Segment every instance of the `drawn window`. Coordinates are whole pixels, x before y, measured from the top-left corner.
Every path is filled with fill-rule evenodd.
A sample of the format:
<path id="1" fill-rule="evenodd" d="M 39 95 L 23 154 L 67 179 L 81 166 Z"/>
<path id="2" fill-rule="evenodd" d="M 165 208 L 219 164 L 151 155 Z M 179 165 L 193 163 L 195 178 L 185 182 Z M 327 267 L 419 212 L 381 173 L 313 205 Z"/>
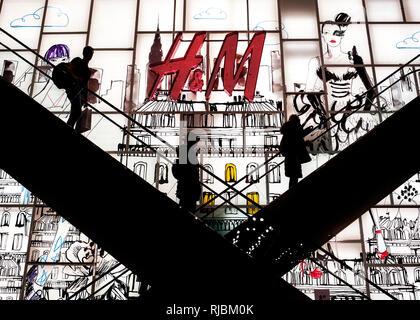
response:
<path id="1" fill-rule="evenodd" d="M 392 270 L 390 273 L 389 277 L 390 281 L 390 285 L 400 285 L 402 284 L 400 272 L 399 274 L 398 270 Z"/>
<path id="2" fill-rule="evenodd" d="M 142 178 L 142 179 L 146 180 L 147 176 L 147 163 L 140 161 L 141 162 L 137 162 L 134 166 L 134 172 Z"/>
<path id="3" fill-rule="evenodd" d="M 22 227 L 26 226 L 27 220 L 25 213 L 25 212 L 20 211 L 22 212 L 20 212 L 18 213 L 16 221 L 16 227 Z"/>
<path id="4" fill-rule="evenodd" d="M 281 181 L 280 166 L 276 163 L 270 163 L 268 166 L 269 173 L 268 175 L 269 179 L 269 183 L 281 183 Z"/>
<path id="5" fill-rule="evenodd" d="M 10 222 L 10 213 L 6 211 L 7 212 L 3 212 L 3 214 L 0 226 L 3 227 L 9 226 Z"/>
<path id="6" fill-rule="evenodd" d="M 18 276 L 18 270 L 17 266 L 13 266 L 15 267 L 11 267 L 9 272 L 9 276 Z"/>
<path id="7" fill-rule="evenodd" d="M 137 282 L 138 284 L 137 278 L 135 274 L 130 274 L 128 283 L 130 284 L 128 286 L 130 291 L 133 291 L 136 285 Z"/>
<path id="8" fill-rule="evenodd" d="M 418 268 L 414 270 L 415 282 L 420 282 L 420 268 Z"/>
<path id="9" fill-rule="evenodd" d="M 225 181 L 228 182 L 236 182 L 237 180 L 237 170 L 235 165 L 231 163 L 227 163 L 225 167 Z"/>
<path id="10" fill-rule="evenodd" d="M 278 136 L 272 135 L 266 135 L 265 138 L 265 146 L 277 146 L 278 144 Z"/>
<path id="11" fill-rule="evenodd" d="M 375 283 L 381 285 L 379 284 L 384 284 L 383 278 L 384 280 L 382 273 L 378 270 L 374 269 L 372 270 L 371 271 L 371 280 Z"/>
<path id="12" fill-rule="evenodd" d="M 247 172 L 246 181 L 248 183 L 252 183 L 259 182 L 259 172 L 258 165 L 255 163 L 251 163 L 247 165 L 246 172 Z"/>
<path id="13" fill-rule="evenodd" d="M 168 168 L 167 164 L 157 163 L 155 167 L 155 175 L 154 182 L 160 181 L 159 182 L 159 184 L 164 184 L 168 183 Z"/>
<path id="14" fill-rule="evenodd" d="M 10 177 L 4 170 L 0 169 L 0 179 L 10 179 Z"/>
<path id="15" fill-rule="evenodd" d="M 8 233 L 0 233 L 0 250 L 6 250 L 7 240 L 8 237 Z"/>
<path id="16" fill-rule="evenodd" d="M 59 269 L 58 267 L 54 267 L 52 270 L 51 275 L 51 280 L 57 279 L 58 277 Z"/>
<path id="17" fill-rule="evenodd" d="M 202 204 L 206 204 L 206 206 L 201 209 L 201 212 L 208 212 L 213 206 L 214 208 L 215 202 L 215 197 L 214 193 L 210 192 L 203 192 L 203 200 Z"/>
<path id="18" fill-rule="evenodd" d="M 22 246 L 23 236 L 23 234 L 19 233 L 20 234 L 15 234 L 13 239 L 12 250 L 17 251 L 21 250 Z"/>
<path id="19" fill-rule="evenodd" d="M 229 113 L 225 113 L 224 115 L 223 113 L 223 125 L 225 128 L 232 127 L 236 128 L 237 126 L 237 122 L 236 115 L 234 114 Z"/>
<path id="20" fill-rule="evenodd" d="M 245 122 L 246 127 L 256 127 L 257 121 L 256 119 L 257 115 L 249 114 L 248 113 L 245 117 L 246 124 Z"/>
<path id="21" fill-rule="evenodd" d="M 207 128 L 214 127 L 214 115 L 208 114 L 201 114 L 200 117 L 200 122 L 202 127 Z"/>
<path id="22" fill-rule="evenodd" d="M 32 253 L 31 257 L 31 261 L 34 261 L 32 262 L 38 261 L 39 255 L 39 250 L 34 250 Z"/>
<path id="23" fill-rule="evenodd" d="M 250 201 L 247 201 L 247 213 L 249 214 L 253 214 L 257 213 L 259 209 Z M 258 204 L 259 204 L 259 193 L 257 192 L 250 192 L 248 193 L 247 194 L 247 198 Z"/>
<path id="24" fill-rule="evenodd" d="M 230 203 L 227 203 L 228 207 L 225 208 L 225 214 L 237 214 L 238 212 L 237 208 L 231 206 L 231 204 L 237 206 L 238 204 L 238 197 L 234 191 L 227 191 L 224 195 L 225 199 L 229 199 Z"/>
<path id="25" fill-rule="evenodd" d="M 210 173 L 203 170 L 203 183 L 212 184 L 214 183 L 214 176 L 210 174 Z M 214 173 L 213 167 L 209 164 L 205 164 L 204 167 L 204 168 L 212 173 Z"/>

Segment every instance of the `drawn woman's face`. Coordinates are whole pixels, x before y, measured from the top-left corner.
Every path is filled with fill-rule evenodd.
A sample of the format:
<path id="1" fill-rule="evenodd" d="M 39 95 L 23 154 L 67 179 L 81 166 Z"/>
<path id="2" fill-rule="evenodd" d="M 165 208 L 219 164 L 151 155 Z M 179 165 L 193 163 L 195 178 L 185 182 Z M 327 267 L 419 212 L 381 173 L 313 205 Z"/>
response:
<path id="1" fill-rule="evenodd" d="M 344 35 L 345 30 L 341 29 L 338 25 L 330 24 L 326 24 L 323 28 L 323 33 L 322 31 L 323 38 L 326 44 L 331 47 L 336 47 L 340 45 L 343 37 Z"/>
<path id="2" fill-rule="evenodd" d="M 68 57 L 62 56 L 64 57 L 61 57 L 53 58 L 49 60 L 53 65 L 57 65 L 62 62 L 69 62 L 69 61 Z"/>

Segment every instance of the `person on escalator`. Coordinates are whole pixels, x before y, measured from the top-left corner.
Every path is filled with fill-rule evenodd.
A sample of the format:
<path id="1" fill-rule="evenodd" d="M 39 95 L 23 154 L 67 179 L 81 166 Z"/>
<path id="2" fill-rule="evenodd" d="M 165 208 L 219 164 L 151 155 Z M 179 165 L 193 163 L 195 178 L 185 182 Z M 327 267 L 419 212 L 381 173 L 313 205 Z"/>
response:
<path id="1" fill-rule="evenodd" d="M 311 158 L 306 148 L 306 143 L 304 140 L 305 135 L 313 128 L 310 127 L 304 130 L 297 115 L 291 115 L 288 121 L 284 123 L 280 129 L 280 131 L 283 136 L 280 145 L 280 153 L 285 157 L 284 164 L 285 175 L 289 178 L 289 189 L 298 183 L 299 178 L 302 178 L 302 164 L 311 161 Z"/>
<path id="2" fill-rule="evenodd" d="M 178 180 L 177 184 L 176 195 L 179 200 L 179 206 L 186 209 L 192 213 L 194 213 L 196 209 L 196 204 L 200 197 L 201 191 L 199 171 L 198 160 L 193 148 L 194 144 L 198 141 L 188 141 L 186 146 L 182 144 L 178 149 L 177 147 L 178 158 L 172 168 L 172 175 Z"/>
<path id="3" fill-rule="evenodd" d="M 86 46 L 83 50 L 83 58 L 77 57 L 73 59 L 70 63 L 70 68 L 73 79 L 77 84 L 66 88 L 66 92 L 67 96 L 71 102 L 71 110 L 69 118 L 67 124 L 73 128 L 79 119 L 82 113 L 82 105 L 85 105 L 87 102 L 87 90 L 88 82 L 91 76 L 91 72 L 88 66 L 89 61 L 92 59 L 94 51 L 92 47 Z"/>

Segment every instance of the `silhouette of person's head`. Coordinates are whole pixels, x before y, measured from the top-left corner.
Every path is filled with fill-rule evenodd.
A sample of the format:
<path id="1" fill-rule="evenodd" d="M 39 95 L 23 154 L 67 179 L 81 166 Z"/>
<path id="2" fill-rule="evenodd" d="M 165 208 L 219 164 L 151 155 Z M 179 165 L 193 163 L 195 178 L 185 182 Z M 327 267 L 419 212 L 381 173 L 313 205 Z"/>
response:
<path id="1" fill-rule="evenodd" d="M 299 117 L 295 114 L 291 115 L 289 118 L 289 122 L 294 124 L 295 125 L 300 125 L 300 121 Z"/>
<path id="2" fill-rule="evenodd" d="M 94 49 L 92 47 L 88 46 L 86 46 L 83 50 L 83 59 L 88 62 L 92 59 L 94 53 Z"/>

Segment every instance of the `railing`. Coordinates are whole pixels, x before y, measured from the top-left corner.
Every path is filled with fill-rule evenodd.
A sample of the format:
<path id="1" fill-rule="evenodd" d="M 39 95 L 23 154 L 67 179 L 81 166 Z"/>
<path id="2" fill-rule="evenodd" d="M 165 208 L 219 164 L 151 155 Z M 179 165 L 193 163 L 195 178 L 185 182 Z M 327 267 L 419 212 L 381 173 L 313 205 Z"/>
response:
<path id="1" fill-rule="evenodd" d="M 124 127 L 121 126 L 112 119 L 106 114 L 86 101 L 84 101 L 86 105 L 106 119 L 122 131 L 123 131 L 124 135 L 134 138 L 135 140 L 146 148 L 157 154 L 169 163 L 173 165 L 175 163 L 164 154 L 152 146 L 146 143 Z M 114 111 L 128 120 L 132 124 L 134 124 L 158 140 L 172 150 L 172 152 L 176 152 L 176 148 L 149 129 L 141 124 L 132 117 L 131 117 L 117 108 L 105 99 L 87 88 L 88 93 L 92 95 L 104 103 Z M 258 207 L 261 208 L 259 204 L 250 199 L 239 191 L 209 170 L 200 164 L 197 166 L 203 171 L 210 175 L 223 184 L 230 190 L 234 191 L 249 202 Z M 0 42 L 1 45 L 24 61 L 39 72 L 48 79 L 52 80 L 51 76 L 45 71 L 45 67 L 43 68 L 37 66 L 32 63 L 17 51 L 12 49 L 4 43 Z M 40 59 L 50 67 L 54 69 L 54 65 L 49 61 L 27 46 L 22 42 L 0 27 L 0 31 L 35 55 L 37 59 Z M 200 184 L 211 192 L 219 197 L 243 214 L 246 216 L 251 216 L 246 212 L 244 211 L 222 195 L 204 183 L 200 181 Z"/>

